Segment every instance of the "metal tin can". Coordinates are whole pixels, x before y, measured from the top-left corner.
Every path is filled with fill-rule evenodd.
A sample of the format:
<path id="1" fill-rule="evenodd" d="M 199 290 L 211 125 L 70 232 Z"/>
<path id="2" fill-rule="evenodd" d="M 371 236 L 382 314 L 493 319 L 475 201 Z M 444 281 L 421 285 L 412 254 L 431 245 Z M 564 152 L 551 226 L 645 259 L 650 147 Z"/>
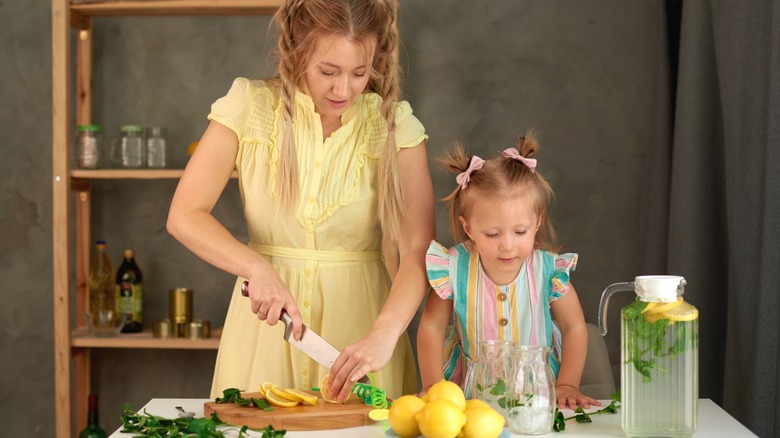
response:
<path id="1" fill-rule="evenodd" d="M 206 320 L 195 320 L 185 325 L 185 335 L 184 337 L 191 340 L 204 339 L 210 338 L 210 322 Z"/>
<path id="2" fill-rule="evenodd" d="M 169 318 L 172 323 L 177 324 L 186 324 L 193 320 L 193 293 L 192 289 L 184 288 L 169 289 Z"/>
<path id="3" fill-rule="evenodd" d="M 167 320 L 158 320 L 153 322 L 153 337 L 163 339 L 171 338 L 175 337 L 174 329 L 174 325 L 171 321 L 166 319 Z"/>

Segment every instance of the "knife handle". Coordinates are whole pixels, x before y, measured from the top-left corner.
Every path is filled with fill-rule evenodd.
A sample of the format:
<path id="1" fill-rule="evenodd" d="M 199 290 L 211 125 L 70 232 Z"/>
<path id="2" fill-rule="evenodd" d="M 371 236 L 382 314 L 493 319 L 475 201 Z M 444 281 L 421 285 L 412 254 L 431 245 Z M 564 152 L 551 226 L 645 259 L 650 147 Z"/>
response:
<path id="1" fill-rule="evenodd" d="M 280 320 L 285 324 L 286 328 L 284 338 L 288 339 L 292 330 L 292 320 L 288 313 L 283 309 L 280 316 Z M 241 286 L 241 294 L 245 297 L 249 297 L 249 282 L 245 280 Z"/>

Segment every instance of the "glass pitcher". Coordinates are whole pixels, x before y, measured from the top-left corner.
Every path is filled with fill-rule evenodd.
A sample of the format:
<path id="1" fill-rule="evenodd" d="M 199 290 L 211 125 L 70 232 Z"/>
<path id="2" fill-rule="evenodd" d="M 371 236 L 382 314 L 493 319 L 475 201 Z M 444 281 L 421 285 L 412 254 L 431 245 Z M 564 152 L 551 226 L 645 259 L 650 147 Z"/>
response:
<path id="1" fill-rule="evenodd" d="M 512 364 L 510 374 L 510 382 L 506 399 L 506 417 L 510 432 L 517 434 L 530 435 L 546 434 L 552 431 L 556 407 L 556 379 L 548 360 L 551 350 L 548 346 L 517 346 L 512 349 Z"/>
<path id="2" fill-rule="evenodd" d="M 600 301 L 599 322 L 601 334 L 606 335 L 606 316 L 608 300 L 615 292 L 635 291 L 637 300 L 623 308 L 621 314 L 621 395 L 622 427 L 628 437 L 690 437 L 696 429 L 698 396 L 698 309 L 683 300 L 685 278 L 678 276 L 637 276 L 634 282 L 612 284 L 604 290 Z"/>
<path id="3" fill-rule="evenodd" d="M 511 355 L 512 349 L 516 344 L 509 341 L 488 340 L 479 342 L 476 361 L 471 383 L 466 385 L 466 398 L 476 398 L 484 401 L 504 416 L 505 395 L 510 377 Z"/>

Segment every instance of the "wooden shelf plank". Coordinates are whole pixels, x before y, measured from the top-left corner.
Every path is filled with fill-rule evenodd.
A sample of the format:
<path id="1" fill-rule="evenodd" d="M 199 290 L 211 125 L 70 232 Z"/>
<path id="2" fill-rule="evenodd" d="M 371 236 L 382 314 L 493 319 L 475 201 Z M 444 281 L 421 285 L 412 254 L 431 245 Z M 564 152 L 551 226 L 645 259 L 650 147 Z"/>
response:
<path id="1" fill-rule="evenodd" d="M 94 170 L 74 169 L 70 171 L 71 178 L 82 179 L 179 179 L 183 173 L 183 169 L 104 169 Z M 237 178 L 237 172 L 233 171 L 230 178 Z"/>
<path id="2" fill-rule="evenodd" d="M 129 0 L 125 1 L 111 0 L 96 1 L 88 0 L 71 0 L 70 8 L 73 13 L 83 16 L 177 16 L 196 15 L 200 16 L 229 15 L 271 15 L 282 4 L 282 0 Z"/>
<path id="3" fill-rule="evenodd" d="M 120 334 L 114 337 L 96 337 L 90 334 L 87 329 L 76 329 L 71 332 L 71 347 L 94 348 L 127 348 L 150 349 L 217 349 L 219 344 L 219 337 L 213 337 L 205 339 L 195 340 L 180 338 L 160 339 L 154 338 L 150 331 L 144 331 L 140 333 L 124 334 Z"/>

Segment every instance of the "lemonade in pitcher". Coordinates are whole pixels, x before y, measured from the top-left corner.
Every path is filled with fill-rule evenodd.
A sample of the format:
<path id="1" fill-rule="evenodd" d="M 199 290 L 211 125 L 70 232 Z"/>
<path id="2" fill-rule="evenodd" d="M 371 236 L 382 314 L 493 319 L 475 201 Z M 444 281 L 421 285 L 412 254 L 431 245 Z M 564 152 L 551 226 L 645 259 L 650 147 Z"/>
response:
<path id="1" fill-rule="evenodd" d="M 686 283 L 683 277 L 673 276 L 640 276 L 632 283 L 619 283 L 609 286 L 602 295 L 599 318 L 602 334 L 606 334 L 605 317 L 608 298 L 617 291 L 635 290 L 638 299 L 621 310 L 621 376 L 622 428 L 628 437 L 690 437 L 696 429 L 698 394 L 698 310 L 682 298 Z"/>

